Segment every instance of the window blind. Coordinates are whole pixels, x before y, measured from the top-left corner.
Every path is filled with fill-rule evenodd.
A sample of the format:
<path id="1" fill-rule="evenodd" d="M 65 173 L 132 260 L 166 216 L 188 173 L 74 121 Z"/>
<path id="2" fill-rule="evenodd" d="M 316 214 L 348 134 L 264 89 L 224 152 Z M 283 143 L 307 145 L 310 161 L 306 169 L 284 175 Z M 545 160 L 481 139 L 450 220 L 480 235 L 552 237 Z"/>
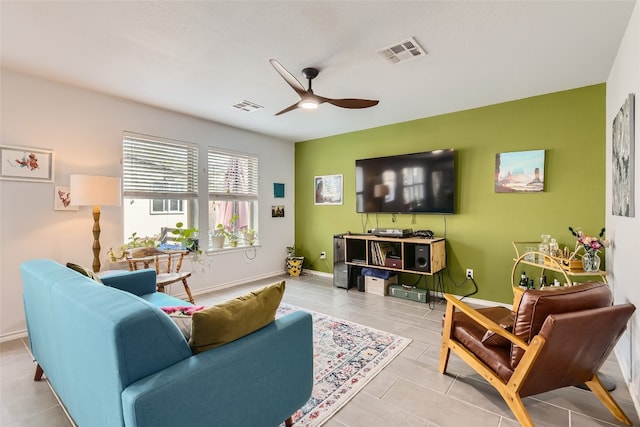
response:
<path id="1" fill-rule="evenodd" d="M 125 132 L 123 139 L 123 193 L 125 197 L 134 198 L 159 199 L 197 199 L 198 163 L 198 147 L 194 144 L 157 137 L 136 134 Z"/>
<path id="2" fill-rule="evenodd" d="M 230 198 L 251 200 L 258 198 L 258 157 L 255 155 L 223 150 L 209 146 L 208 155 L 208 191 L 210 199 Z"/>

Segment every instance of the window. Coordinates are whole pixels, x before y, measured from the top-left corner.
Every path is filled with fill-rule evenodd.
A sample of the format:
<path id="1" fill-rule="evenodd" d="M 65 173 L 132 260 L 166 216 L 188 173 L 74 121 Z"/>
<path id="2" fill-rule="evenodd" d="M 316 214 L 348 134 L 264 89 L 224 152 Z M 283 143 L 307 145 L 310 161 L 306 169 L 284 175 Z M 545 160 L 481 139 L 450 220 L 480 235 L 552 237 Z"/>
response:
<path id="1" fill-rule="evenodd" d="M 125 238 L 135 232 L 138 236 L 159 238 L 163 227 L 174 228 L 177 222 L 183 222 L 186 227 L 197 227 L 197 194 L 198 148 L 195 144 L 156 137 L 125 132 L 123 139 L 123 174 L 124 222 Z"/>
<path id="2" fill-rule="evenodd" d="M 242 241 L 242 232 L 249 230 L 257 231 L 258 225 L 258 158 L 254 155 L 218 149 L 213 147 L 209 147 L 208 154 L 208 182 L 209 204 L 209 230 L 215 230 L 220 223 L 229 233 L 234 233 L 240 237 L 240 244 L 247 243 Z"/>
<path id="3" fill-rule="evenodd" d="M 184 213 L 184 201 L 175 199 L 164 199 L 160 200 L 150 200 L 150 214 L 180 214 Z"/>

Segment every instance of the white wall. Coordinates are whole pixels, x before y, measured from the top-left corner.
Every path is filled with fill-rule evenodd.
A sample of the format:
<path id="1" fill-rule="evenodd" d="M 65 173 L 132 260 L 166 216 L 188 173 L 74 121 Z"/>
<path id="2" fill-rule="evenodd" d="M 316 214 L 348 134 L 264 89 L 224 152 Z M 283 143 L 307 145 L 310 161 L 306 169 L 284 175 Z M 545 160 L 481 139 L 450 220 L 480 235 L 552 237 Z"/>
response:
<path id="1" fill-rule="evenodd" d="M 223 125 L 37 78 L 6 69 L 1 69 L 1 144 L 54 149 L 55 153 L 55 178 L 53 184 L 0 180 L 0 340 L 10 339 L 25 332 L 19 265 L 22 261 L 34 258 L 49 258 L 64 263 L 71 261 L 90 266 L 92 262 L 92 219 L 90 207 L 81 207 L 78 212 L 53 211 L 54 185 L 68 186 L 70 173 L 121 176 L 122 134 L 124 130 L 201 144 L 201 170 L 206 167 L 206 147 L 210 145 L 258 154 L 260 161 L 260 246 L 255 254 L 238 250 L 209 257 L 206 265 L 188 262 L 186 266 L 194 272 L 189 284 L 193 292 L 227 286 L 251 279 L 270 276 L 282 272 L 286 247 L 294 241 L 293 191 L 294 179 L 294 143 L 244 131 Z M 106 252 L 109 247 L 118 247 L 123 241 L 122 208 L 103 206 L 101 220 L 102 265 L 107 265 Z M 203 230 L 207 227 L 207 199 L 205 195 L 198 200 L 201 210 L 199 227 Z M 275 204 L 285 204 L 286 218 L 271 218 L 270 207 Z M 273 182 L 285 183 L 285 199 L 273 199 Z M 172 292 L 177 295 L 185 293 L 181 286 L 173 285 Z M 201 194 L 206 193 L 206 180 L 200 180 Z"/>
<path id="2" fill-rule="evenodd" d="M 630 391 L 636 407 L 640 412 L 640 255 L 640 99 L 640 3 L 636 3 L 634 11 L 607 81 L 606 109 L 607 127 L 607 140 L 606 229 L 607 238 L 612 239 L 612 247 L 608 249 L 607 262 L 610 283 L 614 292 L 616 303 L 631 302 L 636 306 L 637 310 L 631 320 L 629 328 L 616 347 L 616 353 L 623 372 L 627 379 Z M 614 118 L 629 93 L 635 93 L 635 216 L 630 218 L 612 215 L 612 136 L 611 131 Z"/>

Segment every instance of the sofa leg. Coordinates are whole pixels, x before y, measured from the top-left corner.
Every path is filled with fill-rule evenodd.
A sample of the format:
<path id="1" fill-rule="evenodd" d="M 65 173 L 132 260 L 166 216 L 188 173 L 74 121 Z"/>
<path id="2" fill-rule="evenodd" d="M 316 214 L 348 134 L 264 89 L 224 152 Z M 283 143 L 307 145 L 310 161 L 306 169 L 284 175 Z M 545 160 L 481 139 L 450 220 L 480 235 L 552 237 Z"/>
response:
<path id="1" fill-rule="evenodd" d="M 34 377 L 34 381 L 40 381 L 42 378 L 44 372 L 43 371 L 43 370 L 39 364 L 37 364 L 36 369 L 36 371 Z"/>
<path id="2" fill-rule="evenodd" d="M 291 416 L 285 420 L 285 425 L 288 427 L 292 426 L 293 425 L 293 421 Z"/>

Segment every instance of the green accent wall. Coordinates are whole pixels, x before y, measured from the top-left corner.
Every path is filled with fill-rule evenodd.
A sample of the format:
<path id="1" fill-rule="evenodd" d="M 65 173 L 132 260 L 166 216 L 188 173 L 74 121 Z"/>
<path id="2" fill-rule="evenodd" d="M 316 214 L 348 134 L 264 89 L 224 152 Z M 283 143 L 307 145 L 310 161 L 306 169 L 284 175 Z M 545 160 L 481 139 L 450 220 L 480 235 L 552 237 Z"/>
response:
<path id="1" fill-rule="evenodd" d="M 586 87 L 329 137 L 295 143 L 295 242 L 297 254 L 305 257 L 305 268 L 332 273 L 333 234 L 349 231 L 359 233 L 375 227 L 395 227 L 433 230 L 436 236 L 446 237 L 447 270 L 443 274 L 445 291 L 461 295 L 474 291 L 473 283 L 463 281 L 465 269 L 472 268 L 478 288 L 474 298 L 508 303 L 512 301 L 511 275 L 515 253 L 511 241 L 539 241 L 541 234 L 551 234 L 562 245 L 574 246 L 575 240 L 568 230 L 569 226 L 580 227 L 589 235 L 597 234 L 605 222 L 605 83 Z M 355 159 L 434 150 L 454 147 L 456 158 L 456 213 L 452 215 L 399 214 L 394 216 L 390 214 L 357 214 L 355 204 Z M 541 193 L 494 193 L 495 158 L 497 153 L 545 149 L 545 191 Z M 344 205 L 314 205 L 314 175 L 344 174 Z M 399 281 L 414 284 L 420 276 L 403 274 Z M 426 281 L 428 289 L 434 289 L 434 281 L 430 276 Z M 327 260 L 320 260 L 320 251 L 327 251 Z"/>

